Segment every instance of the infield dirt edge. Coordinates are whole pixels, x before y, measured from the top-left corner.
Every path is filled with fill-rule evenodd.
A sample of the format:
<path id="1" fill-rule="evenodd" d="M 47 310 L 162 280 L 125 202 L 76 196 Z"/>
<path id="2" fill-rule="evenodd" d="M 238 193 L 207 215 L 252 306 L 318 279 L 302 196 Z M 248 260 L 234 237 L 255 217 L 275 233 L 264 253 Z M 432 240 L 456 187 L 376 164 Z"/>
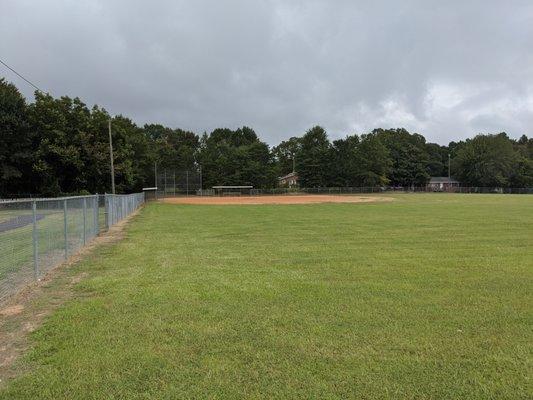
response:
<path id="1" fill-rule="evenodd" d="M 169 204 L 215 205 L 237 205 L 288 204 L 309 204 L 332 203 L 363 203 L 386 202 L 392 201 L 393 197 L 371 196 L 337 195 L 281 195 L 275 196 L 266 195 L 264 196 L 224 196 L 220 197 L 216 196 L 204 197 L 197 196 L 187 197 L 179 197 L 163 198 L 158 201 Z"/>

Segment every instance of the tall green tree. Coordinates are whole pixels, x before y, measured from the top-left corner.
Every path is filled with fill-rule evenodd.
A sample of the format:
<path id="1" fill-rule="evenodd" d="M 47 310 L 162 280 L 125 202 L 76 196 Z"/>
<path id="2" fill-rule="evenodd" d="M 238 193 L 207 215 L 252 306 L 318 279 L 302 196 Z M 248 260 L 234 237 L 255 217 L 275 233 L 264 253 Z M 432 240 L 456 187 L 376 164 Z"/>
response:
<path id="1" fill-rule="evenodd" d="M 371 187 L 389 185 L 389 180 L 388 176 L 391 170 L 392 164 L 388 149 L 380 140 L 376 134 L 372 133 L 361 136 L 357 150 L 357 177 L 356 186 L 367 186 Z"/>
<path id="2" fill-rule="evenodd" d="M 32 183 L 31 180 L 31 167 L 33 158 L 31 132 L 28 119 L 27 106 L 24 98 L 15 86 L 4 79 L 0 77 L 0 195 L 5 196 L 9 194 L 26 193 L 31 192 Z"/>
<path id="3" fill-rule="evenodd" d="M 333 141 L 330 153 L 331 154 L 330 159 L 331 166 L 329 168 L 330 174 L 327 186 L 338 187 L 358 186 L 359 161 L 358 152 L 359 138 L 356 134 L 345 138 Z"/>
<path id="4" fill-rule="evenodd" d="M 278 175 L 284 175 L 288 174 L 294 170 L 295 166 L 295 160 L 299 157 L 299 153 L 301 148 L 301 139 L 297 137 L 292 137 L 285 141 L 282 141 L 279 145 L 272 147 L 272 154 L 274 158 L 276 165 Z"/>
<path id="5" fill-rule="evenodd" d="M 60 193 L 73 193 L 87 185 L 86 179 L 85 162 L 88 146 L 92 141 L 89 133 L 90 119 L 90 111 L 78 98 L 72 99 L 66 96 L 56 99 L 49 95 L 36 92 L 36 102 L 29 107 L 32 128 L 35 133 L 35 159 L 33 170 L 38 181 L 37 189 L 40 194 L 53 195 Z"/>
<path id="6" fill-rule="evenodd" d="M 47 195 L 67 194 L 81 192 L 111 192 L 111 187 L 108 130 L 109 113 L 95 106 L 91 110 L 78 98 L 73 99 L 66 96 L 56 99 L 47 94 L 36 93 L 36 101 L 28 108 L 31 127 L 35 133 L 33 146 L 34 151 L 33 174 L 36 180 L 35 191 L 40 194 Z M 151 163 L 150 142 L 144 131 L 127 118 L 120 116 L 112 118 L 112 128 L 116 187 L 118 193 L 141 190 Z"/>
<path id="7" fill-rule="evenodd" d="M 296 169 L 298 173 L 301 187 L 323 187 L 328 186 L 333 173 L 331 169 L 332 168 L 331 159 L 332 152 L 331 145 L 328 139 L 326 131 L 321 126 L 315 126 L 306 132 L 301 139 L 301 149 L 298 157 L 296 161 Z"/>
<path id="8" fill-rule="evenodd" d="M 449 150 L 447 146 L 442 146 L 438 144 L 434 143 L 427 143 L 426 148 L 428 155 L 428 160 L 427 171 L 430 176 L 448 176 L 448 161 Z"/>
<path id="9" fill-rule="evenodd" d="M 510 183 L 510 179 L 514 169 L 517 165 L 517 156 L 513 148 L 513 143 L 504 132 L 496 135 L 478 135 L 472 139 L 468 139 L 458 148 L 457 153 L 452 163 L 453 175 L 462 183 L 466 185 L 485 187 L 507 187 Z"/>
<path id="10" fill-rule="evenodd" d="M 179 129 L 173 129 L 157 124 L 148 124 L 144 126 L 144 130 L 149 140 L 151 141 L 154 152 L 154 156 L 157 161 L 159 170 L 191 171 L 197 169 L 197 155 L 200 145 L 200 140 L 199 136 L 192 132 Z"/>
<path id="11" fill-rule="evenodd" d="M 418 134 L 411 134 L 406 130 L 402 128 L 398 129 L 377 129 L 372 131 L 387 148 L 392 162 L 392 167 L 388 177 L 392 185 L 407 186 L 422 186 L 426 184 L 430 177 L 428 171 L 429 158 L 424 137 Z"/>
<path id="12" fill-rule="evenodd" d="M 516 164 L 511 173 L 509 180 L 509 186 L 518 188 L 525 187 L 533 187 L 533 138 L 528 139 L 526 135 L 522 135 L 517 141 L 513 141 L 513 145 L 516 157 Z"/>
<path id="13" fill-rule="evenodd" d="M 198 157 L 202 168 L 204 184 L 206 188 L 216 185 L 251 185 L 257 188 L 265 188 L 274 187 L 276 178 L 273 157 L 267 144 L 259 140 L 256 134 L 251 128 L 243 127 L 234 131 L 226 128 L 216 129 L 209 135 L 205 134 L 202 136 L 200 150 Z"/>
<path id="14" fill-rule="evenodd" d="M 143 129 L 139 127 L 132 121 L 128 118 L 120 115 L 112 118 L 112 125 L 116 187 L 118 192 L 126 192 L 139 191 L 143 188 L 144 183 L 152 179 L 152 168 L 153 163 L 151 157 L 152 155 L 149 141 Z"/>
<path id="15" fill-rule="evenodd" d="M 86 132 L 88 138 L 84 146 L 84 165 L 85 183 L 83 187 L 79 187 L 78 190 L 85 190 L 92 193 L 102 193 L 111 191 L 110 164 L 109 144 L 108 133 L 108 127 L 110 116 L 107 111 L 95 105 L 91 110 L 90 117 L 90 123 Z M 117 144 L 113 142 L 113 147 L 116 153 Z M 115 127 L 111 126 L 114 133 Z"/>

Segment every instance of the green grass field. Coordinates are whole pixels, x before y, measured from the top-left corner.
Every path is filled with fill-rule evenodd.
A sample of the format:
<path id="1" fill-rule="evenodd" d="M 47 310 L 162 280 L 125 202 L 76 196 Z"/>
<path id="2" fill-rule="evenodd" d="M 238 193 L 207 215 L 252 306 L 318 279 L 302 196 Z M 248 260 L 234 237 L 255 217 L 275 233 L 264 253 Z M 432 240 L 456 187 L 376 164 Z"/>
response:
<path id="1" fill-rule="evenodd" d="M 77 285 L 75 297 L 53 313 L 31 337 L 33 348 L 23 359 L 19 368 L 25 372 L 0 391 L 1 399 L 252 399 L 257 398 L 348 399 L 532 399 L 533 364 L 533 196 L 493 195 L 401 194 L 391 203 L 357 204 L 226 206 L 198 206 L 149 204 L 128 228 L 125 240 L 104 247 L 72 269 L 72 275 L 84 270 L 90 275 Z"/>

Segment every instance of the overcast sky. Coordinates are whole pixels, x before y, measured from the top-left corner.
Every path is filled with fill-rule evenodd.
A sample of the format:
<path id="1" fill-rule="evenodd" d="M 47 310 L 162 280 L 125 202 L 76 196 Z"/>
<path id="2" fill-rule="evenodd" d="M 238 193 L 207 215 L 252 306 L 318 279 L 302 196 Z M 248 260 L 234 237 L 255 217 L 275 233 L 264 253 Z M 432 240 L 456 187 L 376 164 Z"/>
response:
<path id="1" fill-rule="evenodd" d="M 479 133 L 507 132 L 514 138 L 522 134 L 533 135 L 533 0 L 391 0 L 387 1 L 321 0 L 188 0 L 74 0 L 70 1 L 0 0 L 0 58 L 56 97 L 63 95 L 78 96 L 89 105 L 99 104 L 113 114 L 124 114 L 138 123 L 156 122 L 201 133 L 219 127 L 251 126 L 269 145 L 302 133 L 315 124 L 323 125 L 333 139 L 356 133 L 365 133 L 376 127 L 403 127 L 423 134 L 428 140 L 443 144 Z M 0 75 L 15 83 L 29 99 L 33 99 L 33 90 L 0 64 Z"/>

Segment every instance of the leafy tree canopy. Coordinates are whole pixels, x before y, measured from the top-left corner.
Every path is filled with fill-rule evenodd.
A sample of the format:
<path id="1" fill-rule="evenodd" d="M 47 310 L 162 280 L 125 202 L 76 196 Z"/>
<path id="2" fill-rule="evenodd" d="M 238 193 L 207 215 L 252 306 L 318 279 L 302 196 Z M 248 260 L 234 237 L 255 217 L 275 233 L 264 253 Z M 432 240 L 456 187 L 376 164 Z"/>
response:
<path id="1" fill-rule="evenodd" d="M 234 185 L 252 185 L 258 188 L 276 187 L 276 177 L 292 172 L 295 167 L 303 187 L 350 186 L 425 185 L 431 176 L 447 176 L 450 154 L 452 175 L 464 185 L 480 186 L 519 187 L 533 186 L 533 139 L 524 135 L 513 141 L 504 133 L 493 135 L 480 135 L 464 141 L 451 142 L 446 146 L 426 142 L 423 136 L 403 129 L 375 129 L 370 134 L 352 135 L 330 142 L 324 128 L 316 125 L 300 137 L 292 137 L 270 149 L 250 127 L 234 129 L 219 128 L 200 136 L 193 132 L 157 124 L 147 124 L 141 127 L 125 116 L 111 117 L 106 110 L 97 106 L 89 108 L 78 98 L 63 97 L 57 98 L 36 91 L 34 103 L 28 104 L 14 85 L 0 78 L 0 196 L 29 193 L 52 196 L 85 192 L 109 192 L 111 188 L 108 131 L 109 119 L 112 124 L 116 188 L 118 192 L 138 191 L 145 185 L 153 184 L 154 163 L 159 170 L 180 171 L 202 169 L 204 188 L 219 184 Z"/>

